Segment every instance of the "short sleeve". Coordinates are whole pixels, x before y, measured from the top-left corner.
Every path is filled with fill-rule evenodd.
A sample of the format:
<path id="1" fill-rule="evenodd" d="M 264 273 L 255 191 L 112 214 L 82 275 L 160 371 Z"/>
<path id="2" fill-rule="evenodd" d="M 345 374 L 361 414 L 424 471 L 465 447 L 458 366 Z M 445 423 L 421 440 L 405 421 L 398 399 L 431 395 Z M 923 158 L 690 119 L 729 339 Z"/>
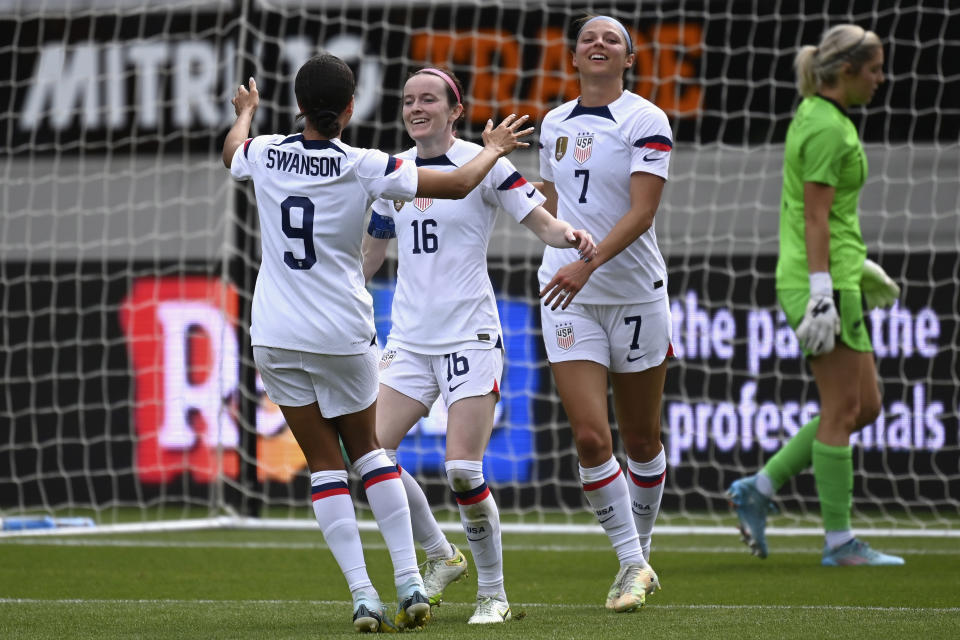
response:
<path id="1" fill-rule="evenodd" d="M 383 198 L 410 201 L 415 197 L 418 185 L 417 167 L 413 161 L 399 158 L 374 149 L 367 149 L 364 153 L 357 165 L 357 176 L 368 192 L 374 198 Z"/>
<path id="2" fill-rule="evenodd" d="M 545 197 L 525 179 L 510 161 L 505 158 L 499 158 L 487 178 L 487 184 L 492 187 L 488 192 L 496 200 L 492 204 L 498 205 L 517 221 L 521 221 L 537 206 L 545 202 Z"/>
<path id="3" fill-rule="evenodd" d="M 269 144 L 275 136 L 260 136 L 253 138 L 249 138 L 240 145 L 234 153 L 231 164 L 230 171 L 233 178 L 237 180 L 249 180 L 252 176 L 253 167 L 259 162 L 260 156 L 267 144 Z"/>
<path id="4" fill-rule="evenodd" d="M 540 167 L 540 176 L 542 180 L 554 182 L 553 168 L 551 162 L 551 156 L 553 144 L 553 137 L 550 132 L 548 124 L 545 121 L 542 126 L 540 140 L 538 144 Z"/>
<path id="5" fill-rule="evenodd" d="M 630 144 L 631 148 L 631 173 L 640 172 L 650 173 L 662 177 L 665 181 L 668 177 L 669 164 L 673 146 L 673 137 L 667 117 L 659 108 L 647 112 L 636 118 L 634 122 L 635 126 L 631 128 Z"/>
<path id="6" fill-rule="evenodd" d="M 801 158 L 802 167 L 801 172 L 802 181 L 821 183 L 835 188 L 839 182 L 843 158 L 846 151 L 844 132 L 832 128 L 826 127 L 813 132 L 802 145 Z"/>

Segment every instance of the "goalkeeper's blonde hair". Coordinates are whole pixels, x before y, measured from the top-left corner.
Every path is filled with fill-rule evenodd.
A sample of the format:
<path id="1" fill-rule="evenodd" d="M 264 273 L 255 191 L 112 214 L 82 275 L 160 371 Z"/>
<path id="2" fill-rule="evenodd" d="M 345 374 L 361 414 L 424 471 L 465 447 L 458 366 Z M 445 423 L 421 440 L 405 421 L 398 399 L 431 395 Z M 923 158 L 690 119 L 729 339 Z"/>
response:
<path id="1" fill-rule="evenodd" d="M 802 96 L 807 97 L 816 94 L 821 88 L 834 86 L 845 65 L 849 64 L 855 74 L 868 61 L 882 44 L 878 36 L 873 32 L 852 24 L 842 24 L 830 28 L 823 36 L 818 46 L 807 45 L 802 47 L 795 56 L 794 65 L 797 76 L 797 88 Z"/>

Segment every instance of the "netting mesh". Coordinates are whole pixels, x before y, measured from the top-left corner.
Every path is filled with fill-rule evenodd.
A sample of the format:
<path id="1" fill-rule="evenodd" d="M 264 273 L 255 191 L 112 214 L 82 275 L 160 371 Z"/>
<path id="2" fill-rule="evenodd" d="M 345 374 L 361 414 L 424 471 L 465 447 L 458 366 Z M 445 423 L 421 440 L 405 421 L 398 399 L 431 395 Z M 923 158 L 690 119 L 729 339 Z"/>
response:
<path id="1" fill-rule="evenodd" d="M 99 521 L 184 517 L 264 505 L 263 514 L 304 517 L 308 478 L 298 449 L 275 407 L 259 393 L 241 328 L 259 258 L 252 192 L 232 185 L 220 162 L 220 145 L 234 114 L 228 100 L 238 83 L 255 75 L 263 95 L 254 130 L 263 133 L 294 131 L 293 75 L 305 58 L 325 48 L 351 63 L 358 78 L 355 118 L 343 137 L 352 144 L 396 152 L 410 145 L 400 121 L 400 95 L 407 72 L 426 64 L 445 64 L 464 81 L 467 116 L 461 135 L 475 141 L 487 119 L 523 111 L 535 119 L 579 92 L 567 50 L 572 21 L 586 12 L 612 14 L 628 26 L 638 58 L 625 86 L 653 100 L 669 114 L 676 139 L 671 175 L 655 224 L 669 271 L 677 359 L 669 370 L 662 422 L 669 466 L 661 523 L 727 515 L 723 489 L 741 474 L 752 472 L 817 411 L 817 395 L 773 294 L 783 141 L 797 97 L 791 64 L 798 45 L 816 42 L 825 27 L 848 21 L 876 31 L 885 45 L 887 82 L 869 106 L 851 112 L 865 142 L 871 173 L 861 199 L 861 224 L 869 252 L 904 288 L 898 307 L 868 316 L 883 389 L 883 416 L 857 436 L 855 509 L 864 522 L 956 529 L 960 492 L 957 349 L 960 288 L 959 157 L 960 110 L 954 97 L 960 77 L 960 10 L 946 2 L 791 3 L 789 9 L 748 2 L 346 2 L 315 0 L 193 2 L 122 0 L 20 2 L 0 1 L 0 126 L 2 206 L 0 278 L 3 390 L 0 394 L 0 509 L 5 513 L 91 511 Z M 502 220 L 490 242 L 489 263 L 504 326 L 507 366 L 486 472 L 502 510 L 534 522 L 549 517 L 569 521 L 583 509 L 571 436 L 545 363 L 536 297 L 536 271 L 542 250 L 529 233 Z M 400 463 L 417 474 L 435 504 L 453 507 L 442 472 L 444 415 L 437 410 L 401 446 Z M 781 490 L 787 513 L 799 522 L 817 521 L 816 493 L 808 473 Z M 396 261 L 391 259 L 372 281 L 381 345 L 386 335 Z M 518 152 L 511 158 L 529 180 L 538 177 L 536 153 Z"/>

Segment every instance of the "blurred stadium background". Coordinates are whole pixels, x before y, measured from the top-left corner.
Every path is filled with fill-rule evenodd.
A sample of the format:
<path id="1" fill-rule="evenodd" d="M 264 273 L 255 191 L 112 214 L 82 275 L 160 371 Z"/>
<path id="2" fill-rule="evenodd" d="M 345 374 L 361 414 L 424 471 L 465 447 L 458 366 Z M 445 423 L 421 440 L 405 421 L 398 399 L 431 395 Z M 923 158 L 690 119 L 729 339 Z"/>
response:
<path id="1" fill-rule="evenodd" d="M 100 526 L 161 521 L 170 526 L 225 516 L 250 516 L 274 523 L 309 524 L 308 475 L 290 433 L 259 387 L 244 327 L 259 257 L 252 192 L 234 185 L 220 163 L 220 143 L 234 116 L 229 100 L 238 84 L 255 75 L 264 97 L 254 128 L 261 133 L 294 131 L 293 73 L 306 58 L 324 48 L 348 60 L 358 76 L 357 109 L 345 141 L 395 152 L 409 146 L 400 121 L 400 92 L 407 72 L 426 64 L 447 64 L 467 85 L 466 139 L 477 139 L 485 120 L 523 111 L 538 120 L 552 107 L 578 94 L 566 51 L 571 23 L 585 11 L 615 15 L 632 31 L 638 58 L 626 86 L 655 101 L 670 116 L 676 140 L 671 176 L 655 225 L 669 266 L 677 358 L 668 375 L 662 430 L 670 464 L 661 524 L 713 526 L 729 515 L 722 493 L 731 480 L 754 469 L 817 410 L 815 392 L 775 299 L 773 287 L 783 137 L 797 100 L 791 64 L 795 51 L 834 24 L 850 21 L 877 32 L 885 43 L 887 81 L 871 105 L 851 112 L 865 142 L 871 170 L 861 203 L 861 221 L 869 252 L 904 288 L 898 307 L 869 314 L 883 387 L 884 415 L 857 438 L 855 505 L 857 527 L 954 535 L 960 531 L 960 365 L 957 353 L 960 312 L 960 102 L 960 7 L 949 1 L 764 2 L 736 0 L 601 2 L 538 0 L 435 2 L 412 0 L 0 0 L 0 372 L 0 516 L 87 516 Z M 521 525 L 575 527 L 583 508 L 572 442 L 543 357 L 534 277 L 542 249 L 519 227 L 503 224 L 490 243 L 489 267 L 501 305 L 507 352 L 504 393 L 485 469 L 502 510 Z M 442 474 L 444 416 L 437 410 L 404 443 L 399 462 L 416 473 L 437 505 L 452 506 Z M 818 523 L 813 479 L 800 478 L 782 492 L 786 527 Z M 381 342 L 386 337 L 395 261 L 390 260 L 372 282 Z M 511 158 L 529 180 L 539 176 L 536 152 L 516 152 Z"/>

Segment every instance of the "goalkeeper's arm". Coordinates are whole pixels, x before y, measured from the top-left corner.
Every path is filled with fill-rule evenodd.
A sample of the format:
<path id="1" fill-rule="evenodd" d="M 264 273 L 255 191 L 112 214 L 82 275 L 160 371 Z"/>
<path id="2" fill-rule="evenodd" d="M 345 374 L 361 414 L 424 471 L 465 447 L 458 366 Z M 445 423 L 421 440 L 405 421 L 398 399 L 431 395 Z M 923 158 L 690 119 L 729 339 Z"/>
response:
<path id="1" fill-rule="evenodd" d="M 868 309 L 881 308 L 890 308 L 896 301 L 900 294 L 900 288 L 879 265 L 871 260 L 866 259 L 863 266 L 860 287 Z"/>

